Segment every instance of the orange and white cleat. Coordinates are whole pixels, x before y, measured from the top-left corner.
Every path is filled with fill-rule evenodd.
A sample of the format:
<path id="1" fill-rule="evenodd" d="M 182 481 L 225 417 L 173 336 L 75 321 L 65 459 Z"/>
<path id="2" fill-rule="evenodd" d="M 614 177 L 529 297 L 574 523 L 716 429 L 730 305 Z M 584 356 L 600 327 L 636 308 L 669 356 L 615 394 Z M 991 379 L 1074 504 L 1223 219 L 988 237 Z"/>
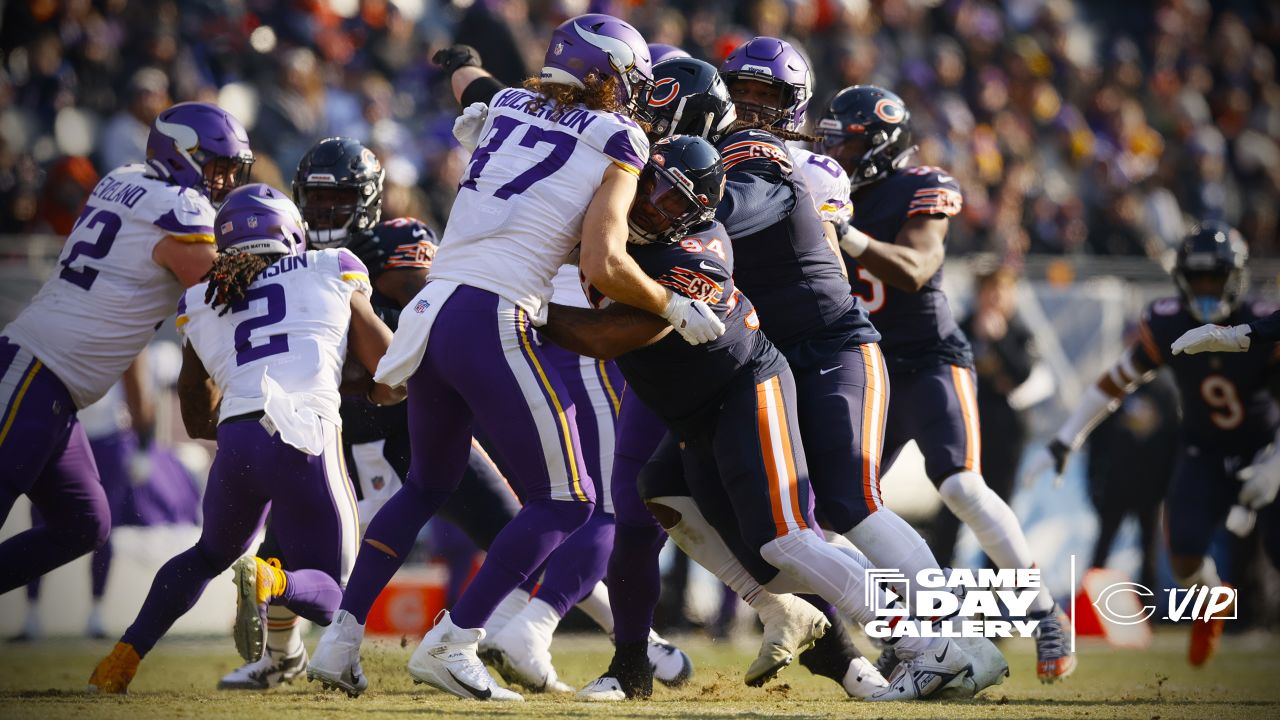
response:
<path id="1" fill-rule="evenodd" d="M 1232 605 L 1221 611 L 1215 616 L 1211 618 L 1192 622 L 1188 660 L 1193 667 L 1200 667 L 1204 665 L 1212 658 L 1216 651 L 1225 626 L 1226 619 L 1235 615 L 1235 606 L 1233 601 Z"/>
<path id="2" fill-rule="evenodd" d="M 91 693 L 108 694 L 126 694 L 129 685 L 136 674 L 141 658 L 130 644 L 117 642 L 110 654 L 97 665 L 89 681 L 87 690 Z"/>
<path id="3" fill-rule="evenodd" d="M 1078 662 L 1075 654 L 1071 652 L 1063 625 L 1069 622 L 1056 603 L 1053 608 L 1042 616 L 1031 614 L 1031 618 L 1039 621 L 1035 634 L 1037 654 L 1037 675 L 1041 682 L 1047 684 L 1063 680 L 1075 671 Z"/>

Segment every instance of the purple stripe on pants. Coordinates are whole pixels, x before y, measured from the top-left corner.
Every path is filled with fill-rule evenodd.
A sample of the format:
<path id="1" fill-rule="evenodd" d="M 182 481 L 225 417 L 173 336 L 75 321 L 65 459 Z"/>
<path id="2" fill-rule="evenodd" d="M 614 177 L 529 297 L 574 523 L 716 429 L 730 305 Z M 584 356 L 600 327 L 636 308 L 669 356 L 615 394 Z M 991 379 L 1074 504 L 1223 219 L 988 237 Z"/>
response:
<path id="1" fill-rule="evenodd" d="M 16 499 L 25 493 L 46 522 L 0 543 L 0 594 L 8 592 L 102 545 L 109 535 L 111 516 L 87 438 L 76 416 L 76 407 L 63 383 L 28 352 L 0 336 L 0 524 L 6 519 Z"/>

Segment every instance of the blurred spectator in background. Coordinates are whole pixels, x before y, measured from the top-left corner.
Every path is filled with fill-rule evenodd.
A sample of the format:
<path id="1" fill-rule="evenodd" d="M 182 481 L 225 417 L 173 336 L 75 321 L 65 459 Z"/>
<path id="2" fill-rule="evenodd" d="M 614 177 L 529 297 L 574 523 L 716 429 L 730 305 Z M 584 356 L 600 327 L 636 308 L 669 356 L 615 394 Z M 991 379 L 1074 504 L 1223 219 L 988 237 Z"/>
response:
<path id="1" fill-rule="evenodd" d="M 142 68 L 134 73 L 130 80 L 127 92 L 127 104 L 112 115 L 103 128 L 98 143 L 99 159 L 98 170 L 105 173 L 126 164 L 144 162 L 146 158 L 146 145 L 151 124 L 161 111 L 173 104 L 168 91 L 168 77 L 160 70 L 153 68 Z"/>
<path id="2" fill-rule="evenodd" d="M 983 438 L 982 453 L 982 473 L 988 484 L 1006 503 L 1011 497 L 1028 434 L 1026 411 L 1029 406 L 1053 394 L 1052 375 L 1045 370 L 1036 374 L 1038 359 L 1030 329 L 1016 314 L 1017 274 L 1009 267 L 999 267 L 976 277 L 975 306 L 972 312 L 960 325 L 972 344 L 977 381 L 977 401 Z M 939 561 L 948 564 L 953 557 L 960 522 L 944 505 L 935 518 L 931 544 Z"/>
<path id="3" fill-rule="evenodd" d="M 47 173 L 66 154 L 94 156 L 100 171 L 129 157 L 120 142 L 147 114 L 134 103 L 161 104 L 154 69 L 165 74 L 171 101 L 244 99 L 233 110 L 247 122 L 259 157 L 272 156 L 288 178 L 305 148 L 321 137 L 340 133 L 393 150 L 415 170 L 405 196 L 420 199 L 433 225 L 443 226 L 456 186 L 456 146 L 448 129 L 458 109 L 427 58 L 446 43 L 465 42 L 479 49 L 487 68 L 506 84 L 517 84 L 539 68 L 550 28 L 580 12 L 611 12 L 632 21 L 651 42 L 670 43 L 714 64 L 754 33 L 779 34 L 803 49 L 817 70 L 811 116 L 842 86 L 873 81 L 895 90 L 912 107 L 921 163 L 947 167 L 965 191 L 966 210 L 952 222 L 950 256 L 979 252 L 1016 257 L 1028 252 L 1161 257 L 1194 217 L 1220 217 L 1248 235 L 1254 257 L 1280 256 L 1280 96 L 1274 47 L 1280 46 L 1280 4 L 1270 0 L 1117 2 L 1105 0 L 679 0 L 646 3 L 622 0 L 474 0 L 329 2 L 80 0 L 71 2 L 5 2 L 0 34 L 0 231 L 27 229 Z M 101 128 L 91 152 L 61 147 L 54 130 L 68 109 Z"/>
<path id="4" fill-rule="evenodd" d="M 1159 510 L 1171 477 L 1175 460 L 1179 419 L 1177 390 L 1167 371 L 1162 370 L 1153 381 L 1145 384 L 1125 397 L 1120 408 L 1093 431 L 1088 442 L 1088 484 L 1090 498 L 1099 519 L 1100 530 L 1090 567 L 1105 567 L 1121 523 L 1126 517 L 1133 516 L 1139 522 L 1139 546 L 1142 556 L 1138 582 L 1149 588 L 1158 588 L 1156 565 L 1159 554 Z M 1128 340 L 1136 339 L 1137 325 L 1128 330 Z"/>

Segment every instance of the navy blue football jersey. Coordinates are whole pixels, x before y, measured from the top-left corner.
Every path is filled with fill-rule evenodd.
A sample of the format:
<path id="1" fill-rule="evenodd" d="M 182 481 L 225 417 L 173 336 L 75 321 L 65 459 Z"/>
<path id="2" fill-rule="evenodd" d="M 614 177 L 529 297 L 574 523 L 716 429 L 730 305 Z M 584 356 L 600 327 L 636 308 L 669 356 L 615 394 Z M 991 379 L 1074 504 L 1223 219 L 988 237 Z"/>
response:
<path id="1" fill-rule="evenodd" d="M 862 299 L 883 336 L 880 345 L 890 369 L 912 371 L 945 364 L 972 367 L 972 353 L 967 339 L 958 326 L 942 288 L 943 269 L 939 269 L 918 292 L 909 292 L 888 286 L 846 255 L 853 292 Z M 902 227 L 909 219 L 920 216 L 952 217 L 960 212 L 963 200 L 956 180 L 939 168 L 922 166 L 900 169 L 877 181 L 855 190 L 852 196 L 854 227 L 879 241 L 894 243 Z"/>
<path id="2" fill-rule="evenodd" d="M 1280 408 L 1270 390 L 1280 368 L 1280 345 L 1263 342 L 1253 343 L 1249 351 L 1240 353 L 1171 354 L 1170 344 L 1185 332 L 1203 324 L 1190 315 L 1178 298 L 1165 298 L 1151 303 L 1143 312 L 1138 340 L 1133 350 L 1135 364 L 1140 368 L 1155 368 L 1166 364 L 1172 369 L 1180 392 L 1183 414 L 1181 432 L 1184 443 L 1226 455 L 1252 453 L 1272 440 L 1280 423 Z M 1273 304 L 1244 302 L 1224 324 L 1247 323 L 1266 316 L 1276 308 Z"/>
<path id="3" fill-rule="evenodd" d="M 383 273 L 406 269 L 429 269 L 438 243 L 435 235 L 421 220 L 406 217 L 383 221 L 372 230 L 372 241 L 377 243 L 387 255 L 382 265 L 368 268 L 371 281 L 375 282 Z M 385 407 L 374 406 L 363 397 L 344 397 L 339 411 L 343 420 L 343 436 L 345 441 L 356 444 L 375 441 L 407 432 L 407 416 L 404 404 Z M 375 289 L 370 301 L 378 314 L 394 330 L 401 307 L 396 301 Z"/>
<path id="4" fill-rule="evenodd" d="M 822 220 L 805 183 L 792 180 L 792 160 L 781 140 L 762 130 L 744 130 L 728 136 L 719 145 L 726 169 L 726 189 L 716 214 L 732 238 L 736 255 L 735 282 L 754 301 L 765 333 L 796 368 L 823 361 L 830 352 L 851 342 L 876 342 L 880 337 L 860 302 L 851 295 L 849 282 L 841 265 L 838 249 L 827 240 Z"/>
<path id="5" fill-rule="evenodd" d="M 615 360 L 627 381 L 627 388 L 666 423 L 671 430 L 684 438 L 699 435 L 711 427 L 729 381 L 745 371 L 761 381 L 784 371 L 787 362 L 760 331 L 760 321 L 750 301 L 734 287 L 734 253 L 727 234 L 718 222 L 701 227 L 677 243 L 666 244 L 629 245 L 629 253 L 645 273 L 678 294 L 706 302 L 726 326 L 726 332 L 718 339 L 694 347 L 673 331 L 654 344 L 622 355 Z"/>

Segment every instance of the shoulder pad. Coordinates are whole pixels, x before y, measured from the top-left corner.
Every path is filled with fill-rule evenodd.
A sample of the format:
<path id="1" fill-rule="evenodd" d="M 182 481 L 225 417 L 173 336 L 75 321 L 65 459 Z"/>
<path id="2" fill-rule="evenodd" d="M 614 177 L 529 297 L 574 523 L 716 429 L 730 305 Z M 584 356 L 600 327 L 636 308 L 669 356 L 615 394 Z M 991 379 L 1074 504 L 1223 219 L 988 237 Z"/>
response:
<path id="1" fill-rule="evenodd" d="M 793 173 L 793 161 L 783 142 L 772 134 L 760 129 L 749 129 L 733 133 L 722 140 L 717 147 L 722 156 L 726 173 L 731 172 L 752 172 L 762 174 L 788 176 Z"/>
<path id="2" fill-rule="evenodd" d="M 428 226 L 420 220 L 410 217 L 402 217 L 384 221 L 374 228 L 373 233 L 376 241 L 388 254 L 382 269 L 411 268 L 429 268 L 438 246 L 438 239 Z"/>

